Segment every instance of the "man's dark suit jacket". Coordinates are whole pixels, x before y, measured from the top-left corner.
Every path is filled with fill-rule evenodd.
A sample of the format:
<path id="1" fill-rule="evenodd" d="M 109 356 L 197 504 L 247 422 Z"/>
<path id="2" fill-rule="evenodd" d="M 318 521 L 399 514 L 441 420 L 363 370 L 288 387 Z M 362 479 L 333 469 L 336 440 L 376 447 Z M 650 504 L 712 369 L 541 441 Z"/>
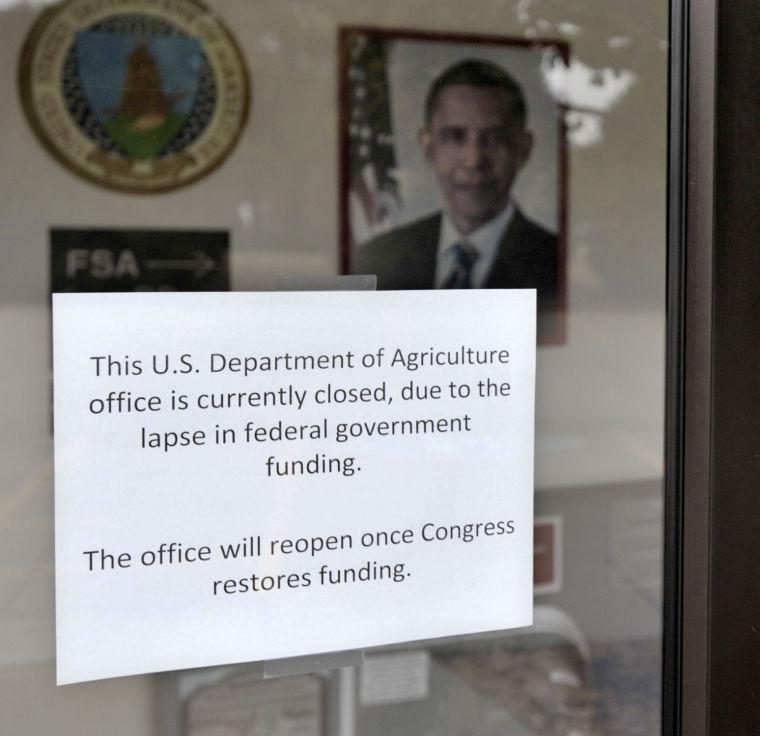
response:
<path id="1" fill-rule="evenodd" d="M 557 237 L 525 217 L 516 208 L 513 217 L 501 240 L 495 259 L 484 283 L 484 288 L 536 288 L 538 293 L 539 333 L 552 332 L 557 302 L 559 265 Z M 434 289 L 436 260 L 443 214 L 437 213 L 378 236 L 359 248 L 352 270 L 354 274 L 376 274 L 378 290 Z"/>

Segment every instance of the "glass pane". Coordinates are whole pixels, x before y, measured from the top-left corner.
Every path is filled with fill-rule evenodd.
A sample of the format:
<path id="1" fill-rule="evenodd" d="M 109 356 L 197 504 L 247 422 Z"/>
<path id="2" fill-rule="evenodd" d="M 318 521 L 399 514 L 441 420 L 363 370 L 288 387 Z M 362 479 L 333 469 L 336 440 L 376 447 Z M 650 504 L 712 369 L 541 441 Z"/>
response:
<path id="1" fill-rule="evenodd" d="M 124 736 L 256 734 L 505 734 L 650 736 L 660 731 L 660 694 L 667 68 L 667 2 L 613 4 L 599 0 L 490 0 L 377 3 L 364 0 L 208 0 L 211 13 L 191 33 L 183 23 L 197 8 L 188 0 L 72 0 L 70 25 L 40 20 L 46 1 L 0 1 L 4 135 L 0 141 L 2 253 L 0 276 L 1 529 L 0 722 L 7 733 Z M 326 277 L 349 272 L 378 274 L 378 288 L 434 288 L 454 277 L 474 287 L 537 287 L 540 311 L 536 404 L 535 625 L 526 629 L 403 644 L 299 671 L 267 678 L 260 662 L 55 687 L 50 290 L 271 290 L 279 279 Z M 467 58 L 491 64 L 481 75 L 506 73 L 523 91 L 525 124 L 515 123 L 518 95 L 459 76 L 425 109 L 432 81 Z M 444 249 L 446 229 L 476 243 L 477 260 L 465 267 Z M 448 164 L 451 149 L 472 157 L 465 181 Z M 218 52 L 213 41 L 228 32 L 239 49 L 246 71 L 235 64 L 235 45 Z M 511 247 L 523 260 L 506 256 L 506 231 L 520 229 Z M 403 238 L 428 248 L 425 260 Z"/>

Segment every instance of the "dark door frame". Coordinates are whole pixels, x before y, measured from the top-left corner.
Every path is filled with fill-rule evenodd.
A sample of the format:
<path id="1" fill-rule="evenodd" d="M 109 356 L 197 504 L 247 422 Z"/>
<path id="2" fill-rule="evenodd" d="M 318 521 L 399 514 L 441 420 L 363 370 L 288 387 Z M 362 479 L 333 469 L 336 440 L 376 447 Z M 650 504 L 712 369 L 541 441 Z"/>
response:
<path id="1" fill-rule="evenodd" d="M 760 71 L 760 4 L 753 0 L 672 0 L 670 101 L 667 414 L 666 423 L 666 578 L 664 649 L 663 733 L 690 736 L 746 736 L 760 734 L 760 589 L 758 569 L 760 542 L 760 249 L 757 235 L 760 230 L 760 96 L 756 79 Z"/>

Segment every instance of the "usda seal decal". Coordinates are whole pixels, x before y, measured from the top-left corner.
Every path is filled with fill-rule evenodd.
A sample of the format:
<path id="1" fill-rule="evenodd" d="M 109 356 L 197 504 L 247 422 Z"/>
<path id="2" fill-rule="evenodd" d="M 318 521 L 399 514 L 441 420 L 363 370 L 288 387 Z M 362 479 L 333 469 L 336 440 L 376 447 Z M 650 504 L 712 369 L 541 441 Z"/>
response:
<path id="1" fill-rule="evenodd" d="M 165 191 L 196 181 L 221 163 L 232 150 L 246 120 L 248 105 L 248 81 L 241 55 L 230 34 L 213 14 L 196 0 L 68 0 L 44 12 L 31 30 L 21 57 L 20 90 L 25 112 L 34 130 L 52 154 L 68 168 L 94 182 L 113 189 L 142 193 Z"/>

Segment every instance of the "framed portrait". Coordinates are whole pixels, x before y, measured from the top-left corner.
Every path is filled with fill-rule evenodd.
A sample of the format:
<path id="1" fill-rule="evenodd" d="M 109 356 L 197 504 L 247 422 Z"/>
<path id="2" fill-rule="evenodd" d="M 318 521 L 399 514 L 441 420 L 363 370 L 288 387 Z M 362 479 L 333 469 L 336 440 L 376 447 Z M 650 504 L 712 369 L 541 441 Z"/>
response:
<path id="1" fill-rule="evenodd" d="M 378 289 L 473 288 L 537 288 L 539 345 L 564 344 L 567 295 L 566 120 L 561 88 L 570 52 L 565 42 L 345 26 L 340 31 L 340 224 L 342 273 L 377 274 Z"/>

